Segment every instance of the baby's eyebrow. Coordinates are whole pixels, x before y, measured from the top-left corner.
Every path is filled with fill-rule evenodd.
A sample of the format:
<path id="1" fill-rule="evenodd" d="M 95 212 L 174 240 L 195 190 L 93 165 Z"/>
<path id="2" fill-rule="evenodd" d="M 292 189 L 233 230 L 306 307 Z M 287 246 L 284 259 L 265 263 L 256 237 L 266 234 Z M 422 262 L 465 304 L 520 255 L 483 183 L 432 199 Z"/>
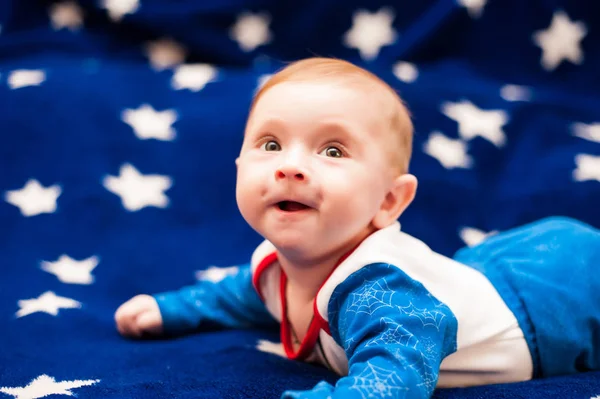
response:
<path id="1" fill-rule="evenodd" d="M 330 135 L 337 136 L 341 139 L 344 139 L 350 141 L 359 141 L 357 135 L 354 129 L 350 126 L 342 122 L 332 121 L 327 121 L 319 124 L 317 131 L 320 134 L 325 134 Z"/>
<path id="2" fill-rule="evenodd" d="M 285 131 L 286 125 L 283 120 L 277 117 L 270 117 L 266 119 L 254 124 L 253 130 L 259 130 L 261 131 L 268 130 L 279 131 L 277 132 Z"/>

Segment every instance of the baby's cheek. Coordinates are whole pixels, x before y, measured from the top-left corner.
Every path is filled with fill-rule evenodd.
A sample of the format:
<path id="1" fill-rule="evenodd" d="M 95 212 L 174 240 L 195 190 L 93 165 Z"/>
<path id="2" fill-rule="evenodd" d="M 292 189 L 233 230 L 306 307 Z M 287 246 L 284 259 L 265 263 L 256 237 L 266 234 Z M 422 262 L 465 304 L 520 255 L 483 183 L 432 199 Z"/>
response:
<path id="1" fill-rule="evenodd" d="M 240 176 L 236 189 L 236 200 L 240 211 L 243 217 L 250 223 L 255 218 L 258 211 L 262 204 L 262 200 L 265 194 L 265 184 L 254 175 L 249 175 L 247 176 Z"/>

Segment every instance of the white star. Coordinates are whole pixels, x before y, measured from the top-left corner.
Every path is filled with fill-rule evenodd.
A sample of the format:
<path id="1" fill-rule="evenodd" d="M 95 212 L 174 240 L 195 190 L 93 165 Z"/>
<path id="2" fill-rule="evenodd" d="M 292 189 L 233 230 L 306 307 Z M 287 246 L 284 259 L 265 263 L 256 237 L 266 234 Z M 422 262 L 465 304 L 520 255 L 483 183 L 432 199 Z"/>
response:
<path id="1" fill-rule="evenodd" d="M 506 139 L 505 134 L 501 127 L 507 123 L 508 117 L 505 111 L 501 110 L 493 110 L 485 111 L 480 109 L 469 101 L 464 101 L 456 103 L 446 102 L 442 104 L 442 113 L 459 123 L 459 127 L 458 131 L 462 138 L 469 140 L 477 136 L 481 136 L 499 147 L 504 146 Z"/>
<path id="2" fill-rule="evenodd" d="M 367 60 L 372 60 L 376 58 L 383 46 L 392 44 L 397 40 L 397 35 L 392 27 L 392 23 L 395 17 L 392 9 L 385 7 L 374 13 L 364 10 L 358 10 L 353 15 L 352 28 L 344 34 L 344 44 L 348 47 L 358 49 L 362 59 Z"/>
<path id="3" fill-rule="evenodd" d="M 583 61 L 583 55 L 580 42 L 587 33 L 587 29 L 584 23 L 580 21 L 572 22 L 564 11 L 556 11 L 553 15 L 551 25 L 545 30 L 536 31 L 533 35 L 533 40 L 542 50 L 542 54 L 541 63 L 542 67 L 549 71 L 554 69 L 565 59 L 570 61 L 575 64 L 581 64 Z"/>
<path id="4" fill-rule="evenodd" d="M 393 67 L 393 72 L 396 77 L 400 80 L 406 83 L 412 83 L 417 79 L 418 75 L 418 71 L 414 64 L 406 62 L 397 62 Z"/>
<path id="5" fill-rule="evenodd" d="M 572 127 L 573 135 L 581 138 L 587 140 L 595 142 L 600 143 L 600 123 L 596 123 L 587 125 L 583 123 L 575 123 Z"/>
<path id="6" fill-rule="evenodd" d="M 20 70 L 16 70 L 11 72 L 7 80 L 8 86 L 12 89 L 16 89 L 29 86 L 37 86 L 44 82 L 46 77 L 44 70 L 26 70 L 22 69 Z"/>
<path id="7" fill-rule="evenodd" d="M 0 392 L 13 396 L 16 399 L 33 399 L 42 398 L 51 395 L 58 395 L 77 396 L 70 390 L 85 386 L 89 386 L 98 383 L 100 379 L 92 380 L 77 380 L 56 382 L 54 378 L 44 374 L 31 381 L 26 387 L 1 387 Z"/>
<path id="8" fill-rule="evenodd" d="M 83 13 L 81 8 L 75 1 L 64 1 L 66 2 L 52 4 L 50 8 L 50 17 L 52 26 L 55 31 L 66 27 L 72 31 L 78 30 L 83 25 Z"/>
<path id="9" fill-rule="evenodd" d="M 469 14 L 473 18 L 479 18 L 482 14 L 484 6 L 485 7 L 487 0 L 457 0 L 459 5 L 466 8 Z"/>
<path id="10" fill-rule="evenodd" d="M 81 308 L 81 303 L 69 298 L 57 296 L 52 291 L 48 291 L 36 298 L 21 300 L 18 301 L 19 311 L 17 311 L 16 316 L 18 318 L 37 312 L 44 312 L 54 316 L 58 315 L 59 309 Z"/>
<path id="11" fill-rule="evenodd" d="M 596 156 L 587 154 L 577 154 L 575 157 L 576 168 L 573 172 L 573 178 L 575 181 L 579 181 L 596 180 L 600 182 L 600 156 Z"/>
<path id="12" fill-rule="evenodd" d="M 146 43 L 146 53 L 154 70 L 160 71 L 180 64 L 185 61 L 186 54 L 186 50 L 182 45 L 171 39 L 166 38 Z"/>
<path id="13" fill-rule="evenodd" d="M 195 92 L 204 88 L 208 83 L 216 80 L 217 70 L 213 65 L 200 63 L 198 64 L 187 64 L 178 66 L 172 78 L 171 84 L 174 90 L 187 89 Z"/>
<path id="14" fill-rule="evenodd" d="M 230 38 L 236 41 L 244 52 L 249 52 L 260 46 L 268 43 L 272 40 L 272 36 L 269 30 L 270 17 L 268 13 L 261 13 L 253 14 L 249 12 L 244 12 L 239 14 L 235 23 L 230 29 Z"/>
<path id="15" fill-rule="evenodd" d="M 524 86 L 517 85 L 511 84 L 506 84 L 501 88 L 500 93 L 501 96 L 504 100 L 513 102 L 516 101 L 529 101 L 531 98 L 531 91 L 528 87 Z"/>
<path id="16" fill-rule="evenodd" d="M 215 283 L 220 282 L 228 276 L 237 274 L 240 269 L 236 266 L 226 267 L 224 268 L 212 266 L 205 270 L 200 270 L 196 272 L 196 280 L 209 281 Z"/>
<path id="17" fill-rule="evenodd" d="M 466 143 L 459 139 L 455 140 L 448 138 L 439 132 L 435 131 L 430 134 L 428 141 L 424 143 L 423 150 L 425 153 L 435 158 L 447 169 L 456 168 L 468 168 L 472 166 L 473 162 L 472 158 L 467 153 L 467 147 Z"/>
<path id="18" fill-rule="evenodd" d="M 41 269 L 49 273 L 56 275 L 59 280 L 64 283 L 80 284 L 87 285 L 93 283 L 94 279 L 91 273 L 98 264 L 100 260 L 95 256 L 79 261 L 73 259 L 66 255 L 61 255 L 56 262 L 44 261 L 41 262 Z"/>
<path id="19" fill-rule="evenodd" d="M 121 117 L 122 121 L 129 125 L 133 128 L 135 135 L 140 139 L 153 139 L 168 141 L 173 140 L 177 134 L 171 125 L 177 120 L 177 113 L 172 109 L 162 111 L 158 111 L 148 104 L 143 104 L 137 109 L 126 109 L 122 112 Z"/>
<path id="20" fill-rule="evenodd" d="M 43 187 L 36 179 L 29 179 L 23 188 L 18 190 L 13 190 L 5 192 L 5 201 L 19 208 L 23 216 L 29 217 L 44 213 L 54 213 L 57 208 L 56 202 L 62 191 L 60 185 L 54 185 L 47 187 Z"/>
<path id="21" fill-rule="evenodd" d="M 170 188 L 172 184 L 171 180 L 168 176 L 158 175 L 141 175 L 138 170 L 129 164 L 123 164 L 120 169 L 120 177 L 106 176 L 103 180 L 103 184 L 106 189 L 120 197 L 124 208 L 130 211 L 137 211 L 147 206 L 153 206 L 161 208 L 167 207 L 169 200 L 164 191 Z"/>
<path id="22" fill-rule="evenodd" d="M 469 227 L 463 227 L 459 232 L 460 237 L 470 248 L 482 242 L 488 237 L 498 233 L 498 231 L 493 231 L 486 233 L 478 229 Z"/>
<path id="23" fill-rule="evenodd" d="M 281 343 L 272 342 L 267 340 L 259 340 L 256 347 L 257 350 L 267 353 L 275 354 L 276 355 L 287 359 L 287 356 L 283 347 Z"/>
<path id="24" fill-rule="evenodd" d="M 106 9 L 111 19 L 116 22 L 120 21 L 124 15 L 129 14 L 136 12 L 139 8 L 139 0 L 102 0 L 102 4 L 101 7 Z"/>

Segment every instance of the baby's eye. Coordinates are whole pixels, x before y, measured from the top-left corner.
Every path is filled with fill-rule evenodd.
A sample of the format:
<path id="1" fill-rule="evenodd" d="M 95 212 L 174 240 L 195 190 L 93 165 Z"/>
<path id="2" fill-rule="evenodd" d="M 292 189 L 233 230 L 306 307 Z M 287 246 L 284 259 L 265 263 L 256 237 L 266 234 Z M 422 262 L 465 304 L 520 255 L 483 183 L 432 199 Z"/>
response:
<path id="1" fill-rule="evenodd" d="M 334 146 L 330 146 L 326 148 L 320 153 L 328 157 L 339 158 L 343 157 L 343 155 L 342 151 L 338 148 Z"/>
<path id="2" fill-rule="evenodd" d="M 270 140 L 266 142 L 260 147 L 265 151 L 279 151 L 281 150 L 281 146 L 277 142 L 273 140 Z"/>

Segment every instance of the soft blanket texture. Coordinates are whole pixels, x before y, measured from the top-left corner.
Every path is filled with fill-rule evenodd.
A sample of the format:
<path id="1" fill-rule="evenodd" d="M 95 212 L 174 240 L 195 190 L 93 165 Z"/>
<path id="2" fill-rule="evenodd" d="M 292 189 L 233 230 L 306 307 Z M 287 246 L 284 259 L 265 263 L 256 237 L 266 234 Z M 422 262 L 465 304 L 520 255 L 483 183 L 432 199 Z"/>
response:
<path id="1" fill-rule="evenodd" d="M 398 90 L 410 108 L 416 128 L 412 171 L 420 180 L 416 201 L 401 218 L 403 229 L 447 256 L 487 235 L 551 215 L 566 215 L 600 227 L 600 4 L 591 1 L 539 0 L 336 1 L 292 2 L 269 0 L 178 1 L 136 0 L 27 1 L 9 0 L 0 3 L 0 317 L 3 323 L 0 351 L 0 397 L 31 398 L 66 395 L 93 398 L 277 398 L 286 389 L 308 389 L 323 379 L 333 383 L 337 377 L 321 367 L 289 361 L 277 355 L 278 331 L 211 331 L 168 340 L 131 341 L 119 337 L 112 316 L 117 306 L 135 294 L 160 292 L 192 283 L 195 278 L 220 279 L 224 267 L 245 263 L 260 239 L 243 221 L 234 203 L 235 164 L 250 100 L 258 84 L 288 61 L 317 54 L 348 59 L 372 70 Z M 436 391 L 435 398 L 600 398 L 600 372 L 588 373 L 516 384 Z M 372 397 L 386 397 L 385 381 L 372 381 Z"/>

